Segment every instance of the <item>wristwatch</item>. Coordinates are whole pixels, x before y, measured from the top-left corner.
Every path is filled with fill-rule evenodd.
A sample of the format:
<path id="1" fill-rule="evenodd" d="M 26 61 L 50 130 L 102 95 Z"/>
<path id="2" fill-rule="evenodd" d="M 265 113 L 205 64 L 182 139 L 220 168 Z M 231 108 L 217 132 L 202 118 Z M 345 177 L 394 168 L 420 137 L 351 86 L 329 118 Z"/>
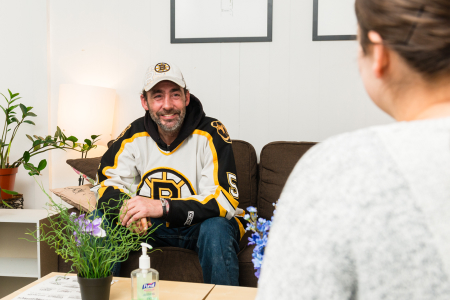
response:
<path id="1" fill-rule="evenodd" d="M 166 219 L 168 213 L 168 209 L 167 204 L 168 204 L 168 200 L 164 198 L 160 198 L 161 204 L 162 204 L 163 214 L 163 218 Z"/>

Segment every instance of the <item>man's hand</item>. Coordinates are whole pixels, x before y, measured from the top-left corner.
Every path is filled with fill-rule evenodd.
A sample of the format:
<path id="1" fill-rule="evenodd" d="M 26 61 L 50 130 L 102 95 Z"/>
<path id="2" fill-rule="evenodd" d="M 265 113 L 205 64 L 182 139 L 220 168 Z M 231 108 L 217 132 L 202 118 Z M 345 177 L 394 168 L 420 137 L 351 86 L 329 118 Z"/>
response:
<path id="1" fill-rule="evenodd" d="M 141 222 L 140 219 L 145 218 L 159 218 L 163 216 L 163 212 L 162 207 L 160 200 L 155 200 L 140 196 L 136 196 L 126 201 L 122 207 L 120 215 L 120 219 L 122 226 L 128 227 L 134 222 L 142 223 Z M 136 225 L 141 226 L 141 224 Z"/>
<path id="2" fill-rule="evenodd" d="M 152 225 L 150 221 L 147 222 L 147 218 L 142 218 L 140 221 L 134 222 L 130 225 L 129 230 L 142 236 L 143 235 L 145 235 L 149 227 Z"/>

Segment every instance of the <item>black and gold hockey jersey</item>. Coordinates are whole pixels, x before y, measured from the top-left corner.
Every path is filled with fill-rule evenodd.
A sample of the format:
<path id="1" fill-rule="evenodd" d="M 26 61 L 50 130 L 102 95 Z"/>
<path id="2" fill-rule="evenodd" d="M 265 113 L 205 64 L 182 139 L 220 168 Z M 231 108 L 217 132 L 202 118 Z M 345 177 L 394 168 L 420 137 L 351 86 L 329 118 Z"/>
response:
<path id="1" fill-rule="evenodd" d="M 124 194 L 144 196 L 153 199 L 168 198 L 170 202 L 170 209 L 166 219 L 167 226 L 172 227 L 186 226 L 204 221 L 209 218 L 218 216 L 230 219 L 243 213 L 238 207 L 239 192 L 237 186 L 236 168 L 232 149 L 231 140 L 224 125 L 218 120 L 205 116 L 201 103 L 192 93 L 190 103 L 186 108 L 186 116 L 182 127 L 178 136 L 170 146 L 166 145 L 159 137 L 157 126 L 151 118 L 149 113 L 130 124 L 118 137 L 103 156 L 98 172 L 98 208 L 108 204 L 116 206 Z M 245 231 L 240 221 L 237 219 L 241 232 L 241 238 Z"/>

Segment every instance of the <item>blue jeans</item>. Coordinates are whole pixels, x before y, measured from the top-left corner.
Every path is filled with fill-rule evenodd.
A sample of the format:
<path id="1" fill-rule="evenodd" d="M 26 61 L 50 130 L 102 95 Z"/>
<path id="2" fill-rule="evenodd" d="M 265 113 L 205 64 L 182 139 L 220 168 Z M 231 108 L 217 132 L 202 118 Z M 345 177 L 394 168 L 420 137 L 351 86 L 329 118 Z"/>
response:
<path id="1" fill-rule="evenodd" d="M 151 236 L 154 240 L 147 240 L 152 247 L 178 247 L 188 249 L 197 252 L 202 270 L 204 283 L 208 283 L 222 285 L 239 285 L 239 267 L 237 254 L 239 250 L 240 230 L 237 222 L 233 217 L 230 221 L 222 217 L 214 217 L 197 224 L 190 226 L 174 228 L 167 228 L 163 219 L 157 219 L 151 218 L 151 222 L 155 227 L 161 224 Z M 114 276 L 118 276 L 120 272 L 120 263 L 116 263 L 112 271 Z"/>

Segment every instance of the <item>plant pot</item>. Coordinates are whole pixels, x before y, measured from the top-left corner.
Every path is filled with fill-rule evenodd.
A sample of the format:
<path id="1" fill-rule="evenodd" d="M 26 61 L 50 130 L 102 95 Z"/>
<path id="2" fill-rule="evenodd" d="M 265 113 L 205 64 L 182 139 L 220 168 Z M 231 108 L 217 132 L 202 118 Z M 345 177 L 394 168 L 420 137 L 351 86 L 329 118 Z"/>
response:
<path id="1" fill-rule="evenodd" d="M 14 190 L 15 181 L 16 175 L 18 171 L 18 167 L 16 168 L 12 168 L 0 169 L 0 185 L 1 189 L 4 189 L 12 191 Z M 7 194 L 2 191 L 1 194 L 1 198 L 4 199 L 9 199 L 13 197 L 13 195 Z"/>
<path id="2" fill-rule="evenodd" d="M 80 288 L 81 296 L 82 300 L 109 300 L 110 296 L 110 289 L 113 276 L 112 273 L 110 276 L 102 278 L 85 278 L 78 275 L 77 276 L 78 283 L 80 284 Z"/>

